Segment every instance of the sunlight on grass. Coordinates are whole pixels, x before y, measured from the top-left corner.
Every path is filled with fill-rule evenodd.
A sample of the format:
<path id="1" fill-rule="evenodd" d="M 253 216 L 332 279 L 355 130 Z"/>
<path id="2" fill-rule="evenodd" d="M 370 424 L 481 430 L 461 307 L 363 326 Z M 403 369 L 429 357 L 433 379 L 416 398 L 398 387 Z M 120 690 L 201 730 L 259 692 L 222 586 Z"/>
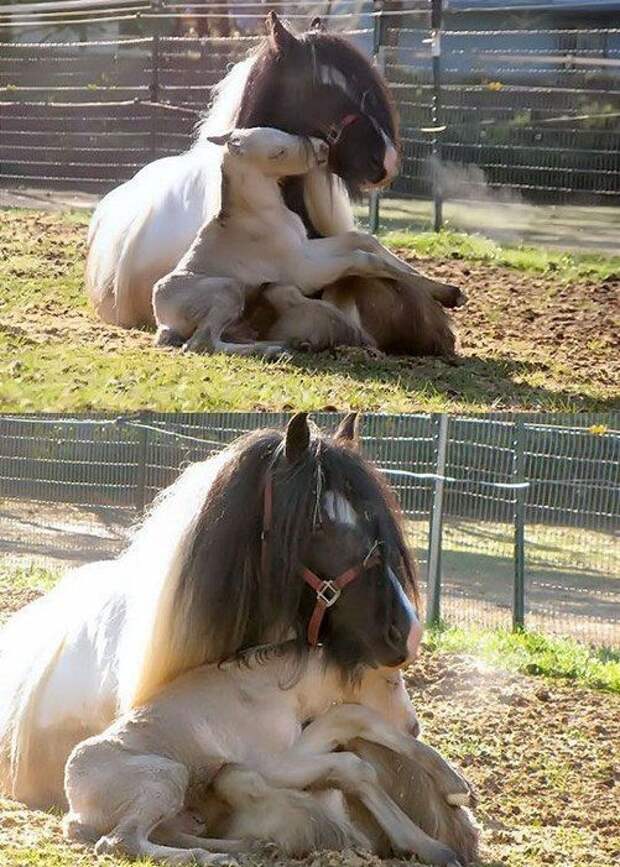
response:
<path id="1" fill-rule="evenodd" d="M 422 256 L 456 258 L 471 261 L 480 261 L 536 273 L 552 273 L 562 280 L 590 277 L 603 280 L 620 272 L 620 257 L 608 257 L 598 254 L 575 254 L 549 251 L 541 248 L 502 246 L 491 240 L 477 235 L 445 231 L 438 233 L 423 233 L 417 234 L 394 232 L 387 233 L 382 237 L 387 245 L 395 248 L 410 250 Z"/>
<path id="2" fill-rule="evenodd" d="M 532 675 L 540 675 L 545 677 L 569 679 L 581 685 L 616 693 L 620 693 L 620 653 L 605 649 L 594 650 L 575 641 L 550 637 L 533 632 L 511 632 L 503 629 L 491 630 L 451 627 L 444 626 L 428 630 L 425 635 L 425 643 L 433 651 L 445 653 L 465 653 L 470 654 L 493 666 Z"/>
<path id="3" fill-rule="evenodd" d="M 58 569 L 51 569 L 34 563 L 22 565 L 12 563 L 8 560 L 0 560 L 0 595 L 9 590 L 39 590 L 44 593 L 54 587 L 62 575 L 62 571 Z"/>

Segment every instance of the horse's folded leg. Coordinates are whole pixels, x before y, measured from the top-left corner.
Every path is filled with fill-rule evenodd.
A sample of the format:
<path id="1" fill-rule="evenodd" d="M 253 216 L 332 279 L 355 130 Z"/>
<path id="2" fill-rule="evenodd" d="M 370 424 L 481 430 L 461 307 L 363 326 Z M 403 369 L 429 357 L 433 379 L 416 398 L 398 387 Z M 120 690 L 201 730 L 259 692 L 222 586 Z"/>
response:
<path id="1" fill-rule="evenodd" d="M 412 268 L 412 272 L 398 279 L 398 282 L 405 285 L 414 292 L 426 292 L 444 307 L 452 308 L 457 307 L 463 307 L 467 302 L 467 295 L 457 286 L 452 283 L 444 283 L 440 280 L 434 280 L 430 277 L 426 277 L 418 271 Z"/>

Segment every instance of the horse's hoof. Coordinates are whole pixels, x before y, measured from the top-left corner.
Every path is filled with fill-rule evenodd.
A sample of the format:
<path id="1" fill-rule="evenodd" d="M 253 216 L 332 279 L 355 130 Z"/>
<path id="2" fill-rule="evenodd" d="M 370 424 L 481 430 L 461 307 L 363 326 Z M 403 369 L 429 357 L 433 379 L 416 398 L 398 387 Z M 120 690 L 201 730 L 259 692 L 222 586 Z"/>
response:
<path id="1" fill-rule="evenodd" d="M 448 285 L 436 298 L 444 308 L 454 309 L 452 308 L 459 308 L 465 305 L 467 301 L 467 295 L 458 286 Z"/>

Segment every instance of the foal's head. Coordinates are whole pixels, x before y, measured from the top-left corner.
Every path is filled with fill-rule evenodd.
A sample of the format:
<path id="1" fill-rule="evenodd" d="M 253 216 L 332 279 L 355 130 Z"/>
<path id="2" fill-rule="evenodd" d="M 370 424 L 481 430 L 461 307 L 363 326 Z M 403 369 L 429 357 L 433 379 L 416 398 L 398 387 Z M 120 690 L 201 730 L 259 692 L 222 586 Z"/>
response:
<path id="1" fill-rule="evenodd" d="M 354 448 L 354 419 L 350 416 L 332 439 L 311 428 L 304 413 L 293 417 L 284 435 L 273 431 L 259 431 L 239 440 L 209 492 L 188 544 L 177 592 L 177 604 L 185 613 L 185 628 L 204 637 L 205 659 L 216 662 L 248 648 L 295 639 L 300 654 L 316 642 L 323 645 L 326 659 L 350 675 L 361 666 L 398 666 L 414 655 L 421 635 L 414 605 L 417 594 L 414 570 L 404 539 L 395 501 L 381 478 Z M 317 615 L 318 590 L 328 606 Z M 343 575 L 353 577 L 341 583 Z"/>
<path id="2" fill-rule="evenodd" d="M 398 170 L 398 134 L 395 110 L 385 84 L 365 56 L 343 37 L 327 33 L 320 27 L 313 27 L 309 33 L 294 35 L 272 11 L 268 19 L 268 37 L 259 49 L 246 83 L 237 124 L 242 127 L 271 126 L 293 133 L 325 138 L 331 142 L 329 168 L 344 180 L 351 192 L 388 183 Z"/>
<path id="3" fill-rule="evenodd" d="M 329 147 L 323 140 L 306 136 L 294 135 L 269 127 L 258 127 L 246 129 L 236 129 L 223 135 L 208 136 L 207 140 L 214 144 L 226 146 L 224 167 L 234 166 L 236 162 L 250 165 L 263 175 L 275 178 L 304 174 L 313 168 L 326 165 L 329 154 Z"/>

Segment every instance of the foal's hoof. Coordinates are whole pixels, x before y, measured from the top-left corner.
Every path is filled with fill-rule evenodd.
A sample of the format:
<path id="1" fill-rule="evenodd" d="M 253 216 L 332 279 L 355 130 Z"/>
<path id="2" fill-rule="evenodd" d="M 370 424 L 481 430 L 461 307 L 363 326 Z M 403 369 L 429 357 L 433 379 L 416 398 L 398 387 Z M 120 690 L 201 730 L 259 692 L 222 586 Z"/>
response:
<path id="1" fill-rule="evenodd" d="M 197 336 L 195 335 L 182 344 L 181 351 L 185 353 L 206 354 L 212 354 L 215 352 L 215 348 L 211 340 L 203 336 Z"/>
<path id="2" fill-rule="evenodd" d="M 187 864 L 191 865 L 192 863 L 206 867 L 239 867 L 239 863 L 236 858 L 228 854 L 210 853 L 201 849 L 192 849 L 187 850 L 188 856 Z"/>
<path id="3" fill-rule="evenodd" d="M 178 348 L 182 346 L 185 339 L 181 334 L 166 326 L 160 326 L 157 331 L 154 340 L 155 347 L 171 347 Z"/>

